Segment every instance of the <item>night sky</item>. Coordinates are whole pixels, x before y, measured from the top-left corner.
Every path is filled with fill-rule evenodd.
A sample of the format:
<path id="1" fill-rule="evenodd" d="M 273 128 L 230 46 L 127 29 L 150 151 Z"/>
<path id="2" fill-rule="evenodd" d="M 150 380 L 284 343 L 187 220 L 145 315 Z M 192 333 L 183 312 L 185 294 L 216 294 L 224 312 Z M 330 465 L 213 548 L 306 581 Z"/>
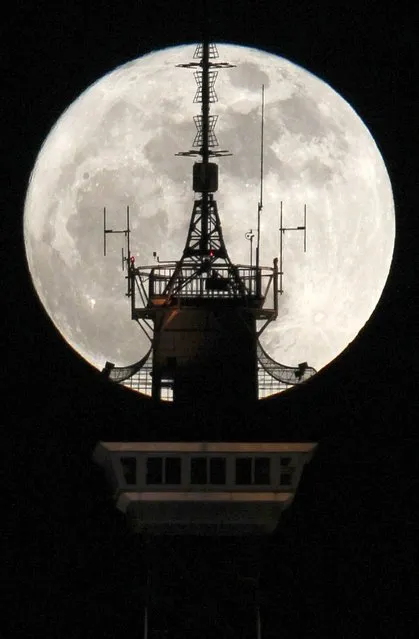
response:
<path id="1" fill-rule="evenodd" d="M 141 605 L 144 582 L 143 540 L 130 534 L 120 513 L 115 509 L 102 473 L 90 460 L 97 439 L 192 440 L 319 441 L 319 448 L 304 472 L 296 500 L 284 516 L 276 533 L 262 543 L 263 637 L 405 638 L 419 636 L 417 564 L 419 530 L 417 326 L 418 220 L 414 194 L 417 118 L 417 60 L 413 10 L 405 10 L 403 3 L 367 3 L 264 1 L 212 2 L 212 39 L 263 48 L 285 57 L 315 73 L 346 98 L 367 125 L 383 155 L 393 187 L 396 209 L 397 236 L 392 271 L 376 312 L 344 354 L 301 389 L 295 389 L 248 412 L 220 407 L 220 414 L 201 419 L 192 406 L 187 416 L 166 411 L 163 416 L 131 392 L 109 385 L 62 340 L 39 303 L 28 275 L 23 245 L 22 214 L 27 183 L 40 146 L 60 114 L 89 85 L 115 67 L 152 49 L 199 40 L 199 1 L 80 2 L 17 2 L 3 25 L 3 102 L 5 109 L 3 157 L 5 203 L 2 214 L 3 377 L 3 430 L 6 456 L 2 521 L 6 530 L 2 600 L 7 604 L 0 634 L 3 638 L 47 636 L 64 638 L 141 637 Z M 204 607 L 223 590 L 221 564 L 239 552 L 232 544 L 202 540 L 173 540 L 156 551 L 169 598 L 151 618 L 151 638 L 253 636 L 234 606 L 220 602 L 227 623 L 210 624 L 213 614 Z M 165 563 L 172 547 L 190 568 L 189 578 L 182 578 L 178 563 Z"/>

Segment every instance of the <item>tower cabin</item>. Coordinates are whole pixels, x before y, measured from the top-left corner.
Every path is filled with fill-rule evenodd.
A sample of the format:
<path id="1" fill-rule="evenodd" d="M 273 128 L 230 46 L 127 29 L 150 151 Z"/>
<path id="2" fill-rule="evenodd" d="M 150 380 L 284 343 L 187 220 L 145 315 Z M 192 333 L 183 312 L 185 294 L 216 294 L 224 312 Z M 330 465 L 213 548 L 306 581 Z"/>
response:
<path id="1" fill-rule="evenodd" d="M 94 453 L 94 460 L 103 467 L 113 487 L 117 508 L 126 515 L 131 529 L 135 532 L 156 535 L 184 534 L 237 536 L 271 533 L 277 526 L 281 514 L 293 501 L 304 466 L 311 458 L 316 444 L 310 443 L 164 442 L 99 442 Z"/>
<path id="2" fill-rule="evenodd" d="M 197 414 L 217 415 L 227 407 L 248 406 L 256 413 L 258 396 L 258 361 L 272 378 L 286 385 L 302 383 L 316 371 L 305 364 L 290 368 L 274 362 L 260 347 L 259 337 L 264 327 L 278 316 L 278 260 L 274 258 L 273 267 L 260 267 L 257 244 L 255 264 L 234 265 L 227 252 L 214 193 L 218 190 L 218 166 L 211 160 L 228 152 L 214 149 L 219 145 L 213 131 L 217 116 L 209 115 L 210 103 L 216 100 L 214 85 L 218 69 L 231 65 L 217 62 L 217 48 L 205 40 L 196 49 L 193 62 L 182 66 L 194 68 L 198 87 L 194 101 L 202 104 L 201 115 L 194 117 L 197 131 L 192 150 L 179 155 L 201 157 L 193 166 L 192 183 L 195 198 L 184 250 L 178 262 L 156 262 L 153 266 L 137 266 L 130 253 L 128 212 L 126 229 L 127 253 L 123 260 L 127 267 L 128 295 L 131 301 L 131 315 L 150 337 L 150 350 L 138 363 L 125 367 L 105 366 L 104 373 L 112 382 L 124 383 L 137 377 L 139 391 L 149 395 L 156 404 L 170 400 L 178 407 L 198 406 Z M 126 514 L 134 530 L 154 534 L 172 534 L 242 535 L 269 533 L 275 529 L 282 510 L 290 505 L 295 495 L 304 465 L 310 459 L 316 445 L 311 443 L 155 442 L 99 442 L 93 457 L 105 470 L 113 486 L 117 507 Z M 198 416 L 190 428 L 195 438 L 200 426 Z M 104 239 L 108 231 L 104 215 Z M 259 220 L 262 206 L 260 201 L 258 211 Z"/>

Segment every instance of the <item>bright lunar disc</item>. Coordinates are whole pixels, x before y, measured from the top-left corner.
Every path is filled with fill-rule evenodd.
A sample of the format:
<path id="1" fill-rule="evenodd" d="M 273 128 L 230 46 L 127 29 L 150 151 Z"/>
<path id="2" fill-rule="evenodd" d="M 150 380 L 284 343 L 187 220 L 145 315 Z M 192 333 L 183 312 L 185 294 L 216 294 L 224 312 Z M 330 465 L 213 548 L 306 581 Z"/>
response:
<path id="1" fill-rule="evenodd" d="M 219 71 L 215 87 L 219 101 L 211 106 L 211 113 L 220 115 L 215 131 L 221 148 L 230 150 L 234 155 L 219 160 L 219 190 L 216 196 L 227 248 L 233 263 L 249 264 L 249 244 L 244 233 L 256 229 L 259 176 L 261 85 L 265 85 L 265 116 L 264 201 L 261 232 L 261 264 L 270 266 L 279 249 L 279 207 L 283 200 L 284 226 L 294 227 L 303 224 L 303 205 L 307 204 L 307 250 L 304 254 L 302 232 L 284 233 L 284 293 L 279 299 L 279 318 L 266 329 L 262 342 L 271 356 L 287 366 L 306 361 L 319 370 L 336 357 L 352 341 L 374 311 L 389 273 L 395 234 L 394 208 L 390 181 L 382 158 L 367 128 L 346 101 L 320 79 L 287 60 L 256 49 L 219 44 L 220 59 L 237 67 Z M 102 210 L 107 207 L 109 228 L 125 228 L 125 208 L 130 205 L 132 230 L 131 245 L 137 264 L 153 264 L 153 250 L 163 261 L 181 258 L 193 205 L 192 159 L 175 157 L 176 152 L 190 150 L 195 134 L 193 119 L 201 107 L 193 102 L 196 86 L 192 71 L 174 66 L 191 61 L 196 47 L 189 45 L 157 51 L 119 67 L 88 88 L 61 116 L 41 148 L 31 176 L 25 204 L 24 225 L 27 259 L 35 288 L 48 314 L 66 341 L 92 365 L 101 369 L 107 359 L 121 366 L 138 361 L 150 346 L 138 325 L 131 320 L 124 275 L 120 270 L 122 235 L 108 235 L 108 256 L 103 256 Z"/>

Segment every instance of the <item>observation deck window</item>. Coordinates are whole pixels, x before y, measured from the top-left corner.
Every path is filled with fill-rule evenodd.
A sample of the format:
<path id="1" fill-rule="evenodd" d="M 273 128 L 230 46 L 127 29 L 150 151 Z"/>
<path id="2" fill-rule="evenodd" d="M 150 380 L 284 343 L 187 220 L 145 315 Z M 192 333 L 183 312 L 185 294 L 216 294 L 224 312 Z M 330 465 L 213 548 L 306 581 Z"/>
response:
<path id="1" fill-rule="evenodd" d="M 222 457 L 213 457 L 209 459 L 209 468 L 210 472 L 209 483 L 219 485 L 226 483 L 226 459 Z"/>
<path id="2" fill-rule="evenodd" d="M 146 484 L 159 484 L 163 483 L 163 457 L 150 457 L 147 459 L 146 476 Z"/>
<path id="3" fill-rule="evenodd" d="M 167 457 L 165 460 L 165 484 L 181 484 L 181 461 L 180 457 Z"/>
<path id="4" fill-rule="evenodd" d="M 122 471 L 125 482 L 128 485 L 135 485 L 137 482 L 137 461 L 135 457 L 121 457 L 120 461 L 121 463 Z"/>
<path id="5" fill-rule="evenodd" d="M 258 485 L 270 485 L 270 459 L 267 457 L 256 457 L 254 460 L 254 483 Z"/>
<path id="6" fill-rule="evenodd" d="M 283 486 L 290 486 L 292 483 L 292 473 L 290 472 L 281 472 L 280 477 L 280 484 Z"/>
<path id="7" fill-rule="evenodd" d="M 190 478 L 191 484 L 197 484 L 201 485 L 205 484 L 220 485 L 226 483 L 226 458 L 222 457 L 192 457 L 190 470 L 191 470 Z"/>
<path id="8" fill-rule="evenodd" d="M 236 476 L 236 484 L 241 485 L 248 485 L 252 483 L 252 458 L 247 457 L 245 458 L 240 458 L 236 459 Z"/>
<path id="9" fill-rule="evenodd" d="M 146 474 L 146 484 L 181 484 L 181 457 L 147 457 Z"/>
<path id="10" fill-rule="evenodd" d="M 240 457 L 236 459 L 235 470 L 235 481 L 236 485 L 270 485 L 270 457 Z"/>

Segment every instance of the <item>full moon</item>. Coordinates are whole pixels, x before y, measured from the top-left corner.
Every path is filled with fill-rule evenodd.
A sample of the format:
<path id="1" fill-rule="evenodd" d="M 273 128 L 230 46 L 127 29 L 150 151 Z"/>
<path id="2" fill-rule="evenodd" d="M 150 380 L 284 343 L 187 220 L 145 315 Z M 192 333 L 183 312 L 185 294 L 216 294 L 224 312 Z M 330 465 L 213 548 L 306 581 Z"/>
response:
<path id="1" fill-rule="evenodd" d="M 279 299 L 279 317 L 263 332 L 262 344 L 272 358 L 290 367 L 304 361 L 318 370 L 337 357 L 356 336 L 374 311 L 389 273 L 395 237 L 395 218 L 391 186 L 383 159 L 369 131 L 348 103 L 321 79 L 286 59 L 251 48 L 219 44 L 219 59 L 237 66 L 219 71 L 215 87 L 219 101 L 211 105 L 211 113 L 219 116 L 215 132 L 221 149 L 228 149 L 233 155 L 219 159 L 219 188 L 216 197 L 227 249 L 234 264 L 249 264 L 251 247 L 244 235 L 251 229 L 256 230 L 260 180 L 261 85 L 265 87 L 263 211 L 261 217 L 261 265 L 271 266 L 279 251 L 279 214 L 282 201 L 284 227 L 301 226 L 307 205 L 307 249 L 304 253 L 302 232 L 283 233 L 283 293 Z M 31 175 L 25 203 L 24 230 L 27 259 L 34 286 L 50 318 L 65 340 L 90 364 L 102 370 L 106 360 L 122 366 L 138 361 L 150 347 L 146 337 L 131 317 L 121 259 L 122 235 L 107 235 L 107 257 L 103 256 L 103 207 L 107 208 L 107 224 L 114 229 L 124 229 L 127 204 L 131 212 L 131 249 L 137 265 L 154 263 L 153 251 L 164 261 L 181 258 L 193 205 L 192 159 L 174 155 L 190 149 L 196 132 L 192 116 L 200 113 L 200 105 L 192 103 L 197 88 L 192 71 L 175 66 L 193 60 L 194 44 L 158 50 L 121 66 L 94 83 L 63 113 L 44 142 Z"/>

